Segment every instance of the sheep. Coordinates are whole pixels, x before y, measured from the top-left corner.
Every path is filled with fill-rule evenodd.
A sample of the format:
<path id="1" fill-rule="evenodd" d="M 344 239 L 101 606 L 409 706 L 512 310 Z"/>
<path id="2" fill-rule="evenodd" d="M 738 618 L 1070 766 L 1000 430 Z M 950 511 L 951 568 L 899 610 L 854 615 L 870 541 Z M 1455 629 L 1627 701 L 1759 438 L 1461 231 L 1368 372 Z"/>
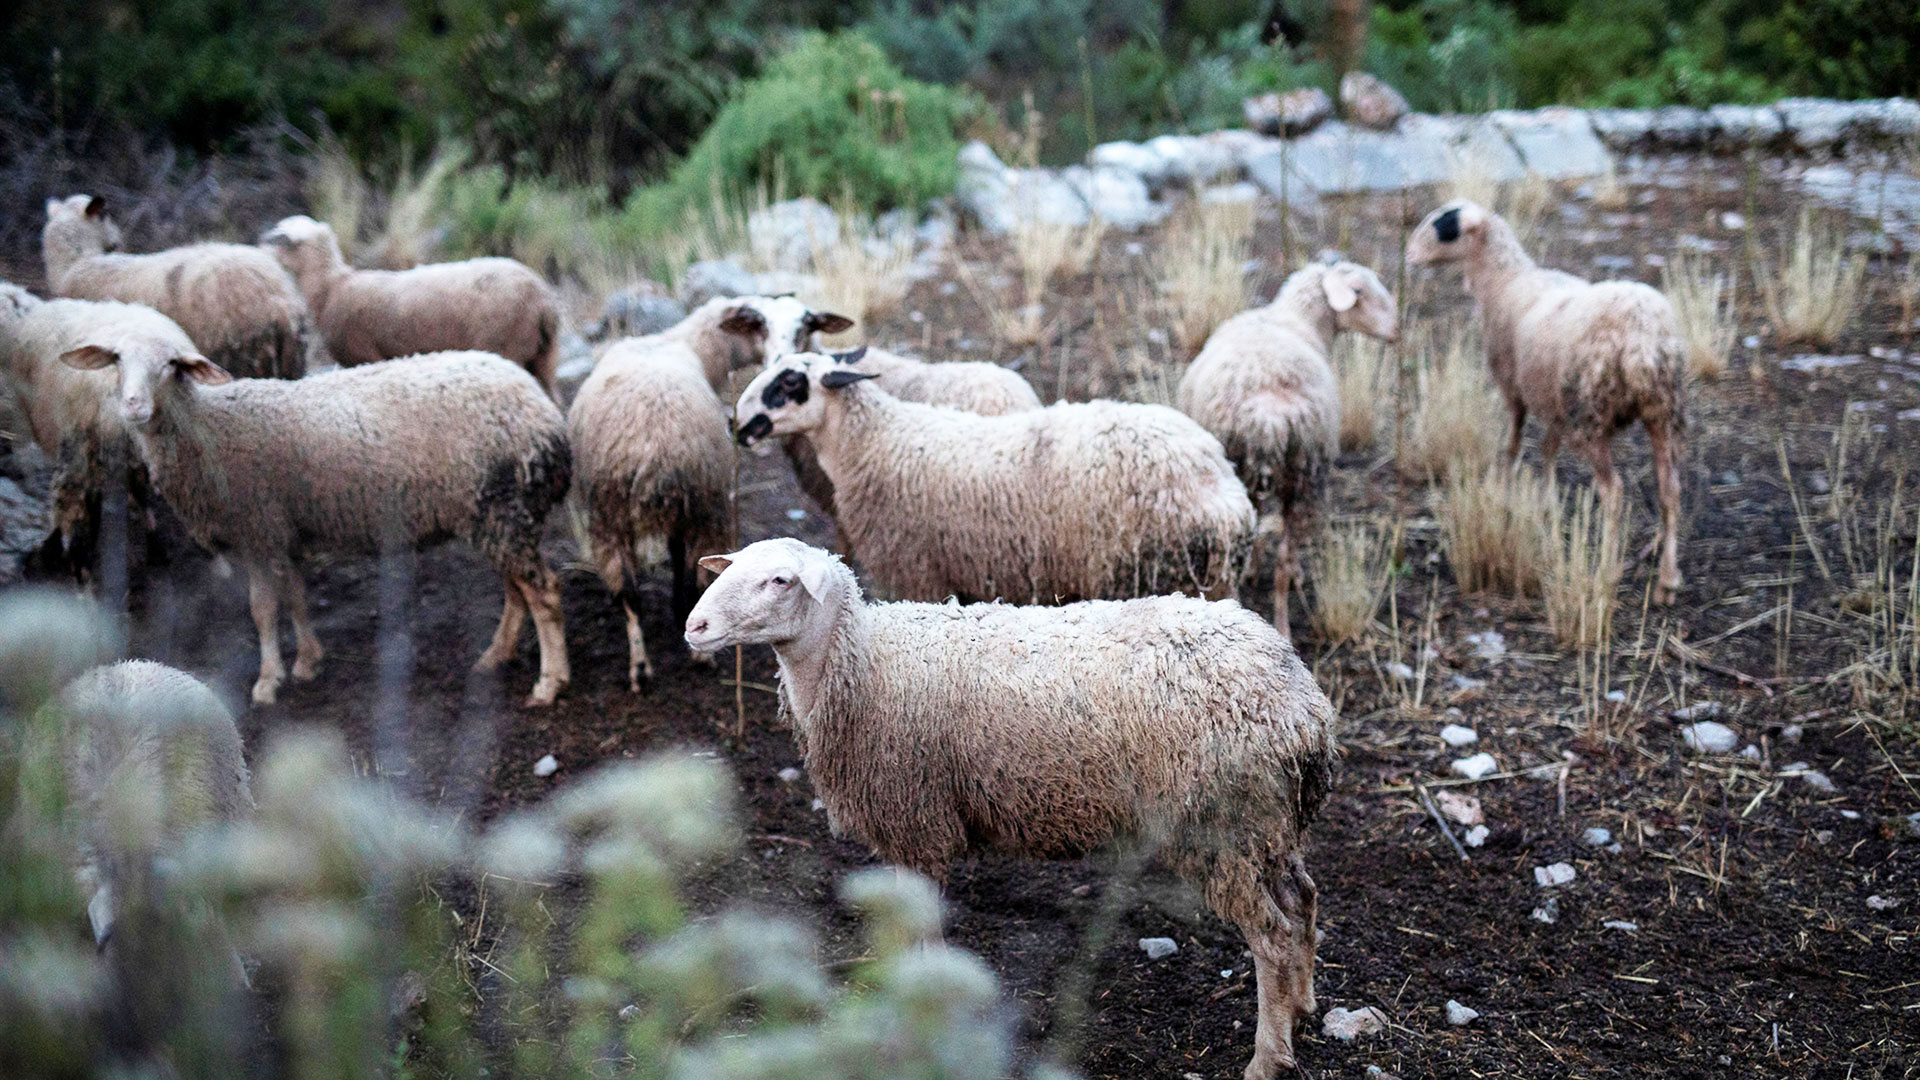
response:
<path id="1" fill-rule="evenodd" d="M 119 414 L 158 488 L 199 544 L 236 556 L 248 569 L 250 603 L 260 642 L 260 671 L 251 693 L 256 704 L 272 704 L 285 677 L 277 633 L 278 600 L 285 591 L 298 643 L 293 678 L 311 680 L 324 653 L 308 621 L 304 585 L 295 560 L 305 551 L 377 552 L 462 536 L 498 569 L 505 583 L 503 613 L 494 638 L 475 670 L 492 670 L 511 657 L 530 610 L 540 645 L 540 673 L 526 704 L 550 705 L 570 678 L 557 578 L 541 559 L 538 546 L 546 516 L 567 492 L 571 468 L 564 417 L 530 375 L 505 359 L 482 352 L 448 352 L 343 369 L 295 381 L 237 380 L 205 358 L 164 339 L 130 334 L 90 336 L 60 358 L 82 371 L 115 367 Z"/>
<path id="2" fill-rule="evenodd" d="M 1563 437 L 1570 435 L 1589 461 L 1605 503 L 1617 512 L 1623 492 L 1612 463 L 1612 437 L 1638 419 L 1649 435 L 1661 509 L 1660 557 L 1653 602 L 1671 605 L 1684 581 L 1676 563 L 1680 504 L 1679 466 L 1685 433 L 1685 348 L 1675 311 L 1661 292 L 1639 282 L 1593 282 L 1535 265 L 1505 219 L 1468 200 L 1454 200 L 1429 214 L 1410 236 L 1405 255 L 1409 266 L 1463 261 L 1468 291 L 1477 299 L 1482 316 L 1490 372 L 1510 407 L 1512 422 L 1506 456 L 1509 464 L 1518 460 L 1526 416 L 1533 411 L 1547 423 L 1543 455 L 1550 471 Z"/>
<path id="3" fill-rule="evenodd" d="M 621 603 L 626 618 L 629 649 L 628 685 L 635 693 L 654 676 L 638 614 L 638 593 L 632 582 L 641 569 L 638 546 L 651 537 L 666 537 L 672 575 L 675 616 L 682 619 L 693 604 L 692 558 L 726 544 L 731 536 L 730 491 L 735 460 L 725 407 L 707 381 L 704 360 L 693 346 L 669 333 L 621 340 L 607 349 L 578 391 L 567 417 L 576 487 L 586 502 L 593 559 L 603 582 Z M 711 662 L 711 655 L 695 654 L 698 662 Z"/>
<path id="4" fill-rule="evenodd" d="M 197 348 L 175 321 L 149 307 L 118 302 L 63 299 L 42 301 L 16 286 L 0 284 L 0 370 L 16 396 L 34 441 L 53 461 L 51 553 L 64 552 L 77 571 L 90 568 L 104 498 L 116 481 L 114 471 L 125 466 L 130 492 L 145 498 L 147 485 L 145 470 L 128 450 L 126 429 L 109 401 L 115 385 L 110 373 L 77 371 L 59 361 L 63 353 L 89 340 L 136 339 L 156 342 L 177 353 L 197 353 Z"/>
<path id="5" fill-rule="evenodd" d="M 494 353 L 522 364 L 550 394 L 554 393 L 561 317 L 558 295 L 536 272 L 514 259 L 494 257 L 425 265 L 399 271 L 356 269 L 347 265 L 332 227 L 301 214 L 283 219 L 262 235 L 261 242 L 293 278 L 323 333 L 333 360 L 344 367 L 439 351 L 475 350 Z"/>
<path id="6" fill-rule="evenodd" d="M 119 254 L 120 234 L 100 197 L 81 194 L 47 201 L 42 246 L 48 289 L 59 297 L 144 303 L 174 319 L 207 357 L 242 377 L 299 378 L 307 369 L 309 354 L 319 351 L 307 305 L 287 273 L 267 254 L 249 245 L 202 243 L 141 255 Z"/>
<path id="7" fill-rule="evenodd" d="M 950 862 L 971 850 L 994 849 L 1031 857 L 1072 858 L 1115 839 L 1144 843 L 1201 890 L 1211 910 L 1240 928 L 1254 956 L 1259 1002 L 1254 1056 L 1244 1072 L 1248 1080 L 1267 1080 L 1292 1064 L 1293 1021 L 1314 1011 L 1316 890 L 1302 855 L 1307 829 L 1331 789 L 1336 713 L 1292 648 L 1268 623 L 1233 602 L 1168 596 L 1037 609 L 994 604 L 866 603 L 852 572 L 830 553 L 782 537 L 701 561 L 718 575 L 686 622 L 690 648 L 771 643 L 779 663 L 780 700 L 833 833 L 863 840 L 883 858 L 944 882 Z"/>
<path id="8" fill-rule="evenodd" d="M 1176 405 L 1219 439 L 1263 514 L 1263 526 L 1276 536 L 1273 588 L 1275 625 L 1290 637 L 1286 597 L 1298 573 L 1298 545 L 1304 540 L 1324 491 L 1329 467 L 1337 452 L 1340 416 L 1339 383 L 1327 354 L 1337 332 L 1353 330 L 1388 342 L 1398 338 L 1396 300 L 1372 270 L 1332 255 L 1291 274 L 1270 304 L 1234 315 L 1215 330 L 1182 377 Z"/>
<path id="9" fill-rule="evenodd" d="M 748 384 L 736 409 L 737 439 L 749 447 L 771 436 L 808 435 L 836 492 L 842 534 L 881 587 L 900 599 L 1004 599 L 1025 603 L 1142 595 L 1173 587 L 1211 595 L 1231 594 L 1256 521 L 1251 502 L 1216 439 L 1187 417 L 1167 407 L 1099 401 L 990 417 L 895 398 L 839 358 L 797 353 L 773 363 Z"/>
<path id="10" fill-rule="evenodd" d="M 971 362 L 931 363 L 868 347 L 851 369 L 876 376 L 881 387 L 902 400 L 949 406 L 984 415 L 994 416 L 1041 408 L 1041 402 L 1029 383 L 1015 371 L 993 363 Z M 738 297 L 739 311 L 730 314 L 725 326 L 731 331 L 762 342 L 768 363 L 790 353 L 817 352 L 818 333 L 840 333 L 854 325 L 843 316 L 815 311 L 793 297 Z M 793 436 L 782 441 L 801 488 L 826 515 L 836 515 L 832 483 L 818 464 L 817 456 L 805 436 Z"/>

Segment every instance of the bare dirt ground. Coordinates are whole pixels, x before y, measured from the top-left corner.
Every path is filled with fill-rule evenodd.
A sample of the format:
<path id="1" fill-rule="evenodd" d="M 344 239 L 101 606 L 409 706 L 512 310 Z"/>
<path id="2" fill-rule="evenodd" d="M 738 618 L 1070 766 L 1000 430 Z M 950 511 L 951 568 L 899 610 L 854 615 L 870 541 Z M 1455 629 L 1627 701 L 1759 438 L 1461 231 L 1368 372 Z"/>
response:
<path id="1" fill-rule="evenodd" d="M 1362 1077 L 1372 1065 L 1402 1077 L 1909 1077 L 1920 1073 L 1920 840 L 1901 831 L 1920 803 L 1920 742 L 1913 715 L 1872 718 L 1842 673 L 1859 653 L 1850 579 L 1830 504 L 1843 491 L 1869 512 L 1883 508 L 1914 463 L 1920 360 L 1875 358 L 1811 374 L 1783 370 L 1742 272 L 1740 335 L 1763 335 L 1757 349 L 1736 345 L 1731 373 L 1694 393 L 1682 564 L 1689 581 L 1675 609 L 1642 611 L 1649 563 L 1630 570 L 1604 687 L 1627 697 L 1598 707 L 1579 659 L 1557 647 L 1536 602 L 1460 595 L 1438 551 L 1430 492 L 1400 481 L 1382 454 L 1343 459 L 1332 512 L 1405 522 L 1405 557 L 1379 628 L 1364 644 L 1328 650 L 1306 633 L 1300 647 L 1342 709 L 1344 764 L 1308 859 L 1321 890 L 1320 1003 L 1381 1009 L 1390 1028 L 1347 1045 L 1322 1037 L 1316 1017 L 1296 1037 L 1305 1076 Z M 839 877 L 873 860 L 860 844 L 830 838 L 806 782 L 778 778 L 799 756 L 776 716 L 771 653 L 749 650 L 744 659 L 744 737 L 735 743 L 733 667 L 694 668 L 679 643 L 663 575 L 649 585 L 647 629 L 660 675 L 645 696 L 626 692 L 623 632 L 598 581 L 577 567 L 566 573 L 566 610 L 575 681 L 556 709 L 526 712 L 516 704 L 533 679 L 532 641 L 499 680 L 468 676 L 498 614 L 499 585 L 471 553 L 452 547 L 384 568 L 374 561 L 326 561 L 311 572 L 318 630 L 330 653 L 319 678 L 242 719 L 250 746 L 291 724 L 337 725 L 364 765 L 429 800 L 484 821 L 605 760 L 679 746 L 720 754 L 740 779 L 749 844 L 691 886 L 699 910 L 743 903 L 816 921 L 835 956 L 858 950 L 852 919 L 833 900 Z M 1089 1077 L 1238 1077 L 1250 1052 L 1255 998 L 1241 941 L 1164 874 L 1119 875 L 1109 857 L 1044 865 L 985 855 L 954 868 L 949 940 L 979 953 L 1001 977 L 1028 1053 L 1059 1054 Z M 1163 346 L 1135 355 L 1157 319 L 1146 267 L 1155 237 L 1109 237 L 1093 273 L 1058 286 L 1049 341 L 1034 350 L 996 346 L 974 293 L 926 281 L 871 336 L 940 356 L 1019 360 L 1044 397 L 1154 391 L 1153 373 L 1171 370 Z M 1671 255 L 1678 235 L 1700 235 L 1739 265 L 1742 236 L 1715 224 L 1726 209 L 1760 222 L 1759 244 L 1798 210 L 1798 197 L 1765 170 L 1702 160 L 1634 185 L 1629 207 L 1611 215 L 1569 196 L 1547 213 L 1543 261 L 1595 277 L 1594 255 L 1633 260 L 1625 274 L 1659 282 L 1646 257 Z M 135 578 L 134 651 L 202 673 L 241 702 L 256 666 L 243 589 L 193 552 Z M 1465 788 L 1482 799 L 1492 835 L 1463 863 L 1422 808 L 1413 785 L 1446 786 L 1453 752 L 1436 735 L 1451 707 L 1501 763 L 1501 777 Z M 742 459 L 741 540 L 786 534 L 826 543 L 832 532 L 776 457 Z M 1338 207 L 1299 247 L 1336 243 L 1397 279 L 1398 236 L 1426 204 L 1389 199 Z M 1868 302 L 1835 355 L 1915 347 L 1882 289 L 1894 263 L 1876 261 Z M 1709 700 L 1761 759 L 1690 755 L 1669 712 Z M 1619 440 L 1642 541 L 1655 517 L 1643 435 Z M 1251 295 L 1267 298 L 1283 275 L 1278 224 L 1265 220 L 1255 239 Z M 1410 288 L 1409 321 L 1465 311 L 1456 279 Z M 1834 434 L 1854 402 L 1872 459 L 1835 476 Z M 1557 893 L 1558 921 L 1542 922 L 1533 868 L 1562 860 L 1579 874 Z M 1506 635 L 1504 657 L 1477 660 L 1464 635 L 1490 629 Z M 1678 660 L 1662 641 L 1704 642 L 1712 669 Z M 1781 771 L 1803 761 L 1832 778 L 1831 794 Z M 555 521 L 548 554 L 558 564 L 575 554 L 564 521 Z M 1173 937 L 1179 953 L 1148 962 L 1135 939 Z M 1417 689 L 1385 674 L 1400 659 L 1424 669 Z M 1447 1025 L 1449 998 L 1481 1012 L 1468 1027 Z M 1585 847 L 1583 829 L 1608 828 L 1622 849 Z M 1783 446 L 1806 511 L 1803 525 L 1778 459 Z M 410 590 L 382 612 L 382 572 Z M 1911 509 L 1889 544 L 1913 552 Z M 964 239 L 964 257 L 1000 259 L 999 249 Z M 562 766 L 552 780 L 531 771 L 546 753 Z M 1587 479 L 1568 457 L 1562 479 Z"/>

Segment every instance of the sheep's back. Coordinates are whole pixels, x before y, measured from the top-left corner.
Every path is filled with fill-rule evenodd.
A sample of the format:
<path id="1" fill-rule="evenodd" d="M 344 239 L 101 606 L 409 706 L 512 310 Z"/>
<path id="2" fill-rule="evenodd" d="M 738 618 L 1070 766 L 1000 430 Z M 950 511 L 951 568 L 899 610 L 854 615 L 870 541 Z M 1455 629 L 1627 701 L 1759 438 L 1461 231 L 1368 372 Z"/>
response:
<path id="1" fill-rule="evenodd" d="M 1276 495 L 1286 504 L 1316 488 L 1337 448 L 1340 401 L 1337 377 L 1321 349 L 1263 308 L 1235 315 L 1216 330 L 1183 376 L 1177 397 L 1180 409 L 1218 438 L 1246 487 L 1255 496 Z"/>
<path id="2" fill-rule="evenodd" d="M 524 264 L 506 258 L 487 258 L 448 263 L 429 264 L 402 271 L 354 271 L 341 280 L 327 300 L 324 323 L 329 339 L 352 343 L 343 363 L 364 363 L 401 356 L 441 351 L 478 350 L 493 352 L 524 365 L 533 361 L 548 344 L 544 336 L 557 327 L 558 300 L 546 282 Z"/>
<path id="3" fill-rule="evenodd" d="M 708 386 L 699 357 L 683 343 L 650 339 L 624 341 L 607 350 L 581 388 L 567 417 L 576 466 L 575 481 L 587 497 L 596 537 L 629 547 L 641 537 L 687 531 L 708 539 L 724 538 L 726 496 L 734 457 L 724 407 Z"/>
<path id="4" fill-rule="evenodd" d="M 1659 291 L 1639 282 L 1615 281 L 1588 284 L 1572 279 L 1543 294 L 1516 323 L 1515 338 L 1521 384 L 1529 408 L 1548 417 L 1609 431 L 1644 416 L 1658 418 L 1680 412 L 1679 391 L 1683 360 L 1677 318 L 1668 300 Z"/>
<path id="5" fill-rule="evenodd" d="M 899 365 L 884 370 L 877 383 L 900 400 L 953 407 L 988 417 L 1041 408 L 1041 402 L 1029 383 L 1016 372 L 995 364 L 974 361 L 930 363 L 901 357 Z"/>
<path id="6" fill-rule="evenodd" d="M 271 255 L 257 248 L 240 244 L 202 243 L 149 254 L 104 254 L 80 260 L 56 286 L 64 297 L 120 301 L 148 305 L 172 318 L 208 358 L 240 377 L 296 377 L 304 371 L 304 339 L 309 332 L 306 305 L 288 274 Z"/>

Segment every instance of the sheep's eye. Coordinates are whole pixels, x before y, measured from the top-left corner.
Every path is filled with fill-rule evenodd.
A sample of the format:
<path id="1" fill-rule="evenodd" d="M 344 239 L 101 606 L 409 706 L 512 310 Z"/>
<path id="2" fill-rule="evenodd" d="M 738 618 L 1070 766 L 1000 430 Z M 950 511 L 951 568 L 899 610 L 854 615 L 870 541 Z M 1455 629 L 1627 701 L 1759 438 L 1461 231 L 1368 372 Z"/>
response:
<path id="1" fill-rule="evenodd" d="M 790 584 L 790 579 L 783 576 L 774 576 L 771 580 L 774 585 L 784 587 Z"/>

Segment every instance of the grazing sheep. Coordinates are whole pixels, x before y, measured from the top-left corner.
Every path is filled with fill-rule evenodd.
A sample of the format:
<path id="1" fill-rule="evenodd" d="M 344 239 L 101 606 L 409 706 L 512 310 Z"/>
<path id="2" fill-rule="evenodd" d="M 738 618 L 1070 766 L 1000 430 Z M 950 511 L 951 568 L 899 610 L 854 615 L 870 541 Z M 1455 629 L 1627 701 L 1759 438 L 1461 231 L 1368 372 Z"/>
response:
<path id="1" fill-rule="evenodd" d="M 525 371 L 498 356 L 480 352 L 442 353 L 339 370 L 296 381 L 235 380 L 205 358 L 158 339 L 104 334 L 67 351 L 61 360 L 85 371 L 115 366 L 120 413 L 159 490 L 200 544 L 235 555 L 249 570 L 251 608 L 260 639 L 261 669 L 251 694 L 255 703 L 272 703 L 284 678 L 277 628 L 279 594 L 286 593 L 298 643 L 293 678 L 313 678 L 323 651 L 308 622 L 304 585 L 295 560 L 305 551 L 377 552 L 460 536 L 472 542 L 505 580 L 504 610 L 495 637 L 475 669 L 493 669 L 511 657 L 530 609 L 538 637 L 542 667 L 527 704 L 550 705 L 569 678 L 558 582 L 537 548 L 547 513 L 565 496 L 571 471 L 564 416 Z"/>
<path id="2" fill-rule="evenodd" d="M 62 354 L 89 341 L 125 341 L 131 349 L 150 342 L 171 354 L 196 354 L 195 345 L 175 322 L 147 306 L 114 302 L 65 299 L 42 301 L 13 285 L 0 285 L 0 368 L 17 399 L 34 440 L 55 464 L 52 492 L 54 534 L 50 540 L 79 571 L 90 568 L 105 495 L 116 467 L 126 467 L 130 491 L 144 496 L 147 485 L 145 471 L 128 449 L 126 429 L 112 403 L 115 381 L 110 373 L 78 371 L 60 362 Z"/>
<path id="3" fill-rule="evenodd" d="M 120 235 L 101 198 L 82 194 L 48 201 L 42 248 L 49 290 L 56 296 L 146 304 L 172 318 L 213 362 L 242 377 L 298 378 L 306 372 L 309 354 L 318 350 L 307 305 L 287 273 L 268 254 L 248 245 L 201 243 L 143 255 L 119 254 Z"/>
<path id="4" fill-rule="evenodd" d="M 673 578 L 673 601 L 676 617 L 683 618 L 693 604 L 693 559 L 726 545 L 731 535 L 729 496 L 735 459 L 724 405 L 706 381 L 704 360 L 694 347 L 669 333 L 621 340 L 604 352 L 577 394 L 567 417 L 576 485 L 587 505 L 593 558 L 604 584 L 619 599 L 626 617 L 630 657 L 629 686 L 637 692 L 653 673 L 638 615 L 638 592 L 633 581 L 642 568 L 638 549 L 645 539 L 665 537 Z"/>
<path id="5" fill-rule="evenodd" d="M 475 350 L 493 353 L 521 364 L 552 395 L 557 364 L 561 309 L 556 293 L 536 272 L 514 259 L 495 257 L 426 265 L 398 271 L 353 269 L 346 262 L 332 227 L 301 214 L 283 219 L 260 239 L 293 278 L 323 333 L 333 358 L 342 368 L 439 351 Z"/>
<path id="6" fill-rule="evenodd" d="M 1177 406 L 1219 439 L 1264 516 L 1263 525 L 1277 534 L 1273 588 L 1276 627 L 1288 635 L 1287 595 L 1298 573 L 1298 552 L 1323 494 L 1330 464 L 1337 451 L 1341 407 L 1338 380 L 1328 356 L 1335 334 L 1346 329 L 1391 342 L 1397 337 L 1396 300 L 1372 270 L 1336 257 L 1307 266 L 1291 275 L 1270 304 L 1235 315 L 1215 330 L 1183 376 L 1178 389 Z"/>
<path id="7" fill-rule="evenodd" d="M 1316 890 L 1302 857 L 1306 830 L 1327 796 L 1335 758 L 1334 711 L 1294 652 L 1272 627 L 1235 603 L 1173 597 L 1079 603 L 1056 609 L 865 602 L 854 576 L 835 556 L 791 539 L 774 539 L 702 561 L 719 575 L 688 619 L 686 641 L 695 650 L 768 642 L 779 660 L 781 700 L 832 831 L 861 838 L 883 858 L 944 881 L 950 862 L 972 850 L 989 849 L 1042 858 L 1076 857 L 1117 838 L 1144 843 L 1201 890 L 1211 910 L 1240 927 L 1254 956 L 1260 1005 L 1248 1080 L 1266 1080 L 1294 1063 L 1291 1039 L 1295 1018 L 1313 1012 Z"/>
<path id="8" fill-rule="evenodd" d="M 1187 417 L 1166 407 L 1101 401 L 988 417 L 944 407 L 901 401 L 831 356 L 799 353 L 774 362 L 746 387 L 736 411 L 739 441 L 749 446 L 770 436 L 808 435 L 835 490 L 842 534 L 881 588 L 901 599 L 981 601 L 998 597 L 1023 604 L 1131 596 L 1181 589 L 1212 595 L 1231 594 L 1256 521 L 1251 504 L 1216 439 Z"/>
<path id="9" fill-rule="evenodd" d="M 1409 239 L 1405 255 L 1409 266 L 1463 261 L 1469 293 L 1477 299 L 1483 319 L 1490 372 L 1509 404 L 1513 419 L 1506 457 L 1517 461 L 1528 411 L 1541 415 L 1547 427 L 1543 450 L 1550 471 L 1563 437 L 1570 435 L 1593 468 L 1596 483 L 1610 508 L 1620 507 L 1621 484 L 1612 467 L 1613 435 L 1638 419 L 1649 433 L 1661 511 L 1660 559 L 1654 602 L 1672 604 L 1683 581 L 1677 565 L 1677 535 L 1680 510 L 1679 466 L 1685 431 L 1685 346 L 1672 304 L 1658 291 L 1642 283 L 1618 281 L 1595 283 L 1535 265 L 1504 218 L 1469 201 L 1456 199 L 1426 216 Z"/>

